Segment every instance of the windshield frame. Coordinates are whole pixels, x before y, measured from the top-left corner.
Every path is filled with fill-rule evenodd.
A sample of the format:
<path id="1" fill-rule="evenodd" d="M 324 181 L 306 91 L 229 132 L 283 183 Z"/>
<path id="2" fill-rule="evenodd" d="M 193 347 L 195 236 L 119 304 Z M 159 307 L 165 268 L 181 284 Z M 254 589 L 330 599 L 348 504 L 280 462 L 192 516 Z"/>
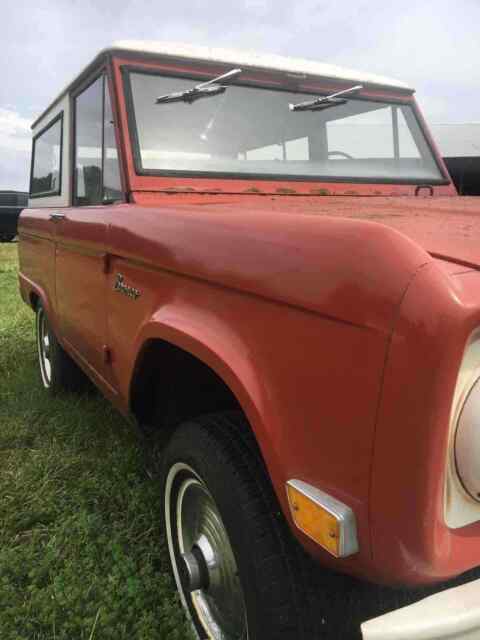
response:
<path id="1" fill-rule="evenodd" d="M 217 179 L 249 182 L 258 181 L 288 183 L 300 182 L 305 183 L 368 184 L 403 185 L 425 185 L 442 186 L 451 185 L 451 180 L 439 159 L 438 151 L 433 145 L 427 128 L 416 103 L 411 94 L 403 96 L 394 95 L 384 89 L 379 97 L 362 94 L 368 92 L 368 87 L 355 96 L 355 100 L 374 102 L 390 105 L 409 106 L 427 148 L 441 177 L 427 180 L 423 178 L 357 177 L 351 177 L 316 175 L 285 174 L 209 171 L 170 169 L 149 169 L 143 168 L 130 74 L 134 73 L 164 77 L 168 77 L 198 82 L 208 81 L 213 75 L 202 72 L 197 73 L 192 67 L 191 72 L 178 69 L 167 69 L 161 66 L 155 67 L 132 63 L 120 65 L 123 94 L 125 101 L 127 120 L 135 174 L 144 177 L 206 179 Z M 295 87 L 272 83 L 268 85 L 261 81 L 244 79 L 240 77 L 232 86 L 245 87 L 252 89 L 274 91 L 303 95 L 307 93 L 313 97 L 324 97 L 331 89 L 315 91 L 310 88 Z M 320 83 L 323 78 L 316 78 L 312 81 Z M 332 83 L 331 79 L 325 78 L 325 84 Z M 245 69 L 246 74 L 251 70 Z"/>

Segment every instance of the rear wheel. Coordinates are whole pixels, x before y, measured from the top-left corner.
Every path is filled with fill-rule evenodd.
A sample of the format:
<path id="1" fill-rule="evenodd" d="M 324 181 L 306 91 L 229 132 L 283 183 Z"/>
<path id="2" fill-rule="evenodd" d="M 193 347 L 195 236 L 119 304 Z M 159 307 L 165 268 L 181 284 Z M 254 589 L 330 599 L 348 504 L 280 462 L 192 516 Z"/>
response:
<path id="1" fill-rule="evenodd" d="M 0 234 L 0 242 L 11 242 L 15 238 L 15 234 L 2 233 L 4 234 Z"/>
<path id="2" fill-rule="evenodd" d="M 291 535 L 281 512 L 262 461 L 245 420 L 240 413 L 225 413 L 206 417 L 181 425 L 171 439 L 164 454 L 162 471 L 165 523 L 171 565 L 182 602 L 198 638 L 229 640 L 276 638 L 286 640 L 311 640 L 314 636 L 312 625 L 313 617 L 306 577 L 303 552 Z"/>
<path id="3" fill-rule="evenodd" d="M 74 391 L 84 389 L 86 380 L 84 375 L 67 353 L 63 350 L 51 328 L 43 305 L 39 301 L 36 311 L 36 336 L 39 365 L 41 380 L 44 388 L 52 393 L 56 393 L 63 390 Z"/>

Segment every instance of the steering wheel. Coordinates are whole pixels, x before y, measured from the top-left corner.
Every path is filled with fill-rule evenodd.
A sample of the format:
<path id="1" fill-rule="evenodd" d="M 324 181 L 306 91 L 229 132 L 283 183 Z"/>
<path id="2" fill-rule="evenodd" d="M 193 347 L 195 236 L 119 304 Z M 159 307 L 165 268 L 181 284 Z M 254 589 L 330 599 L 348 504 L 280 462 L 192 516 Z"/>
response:
<path id="1" fill-rule="evenodd" d="M 352 160 L 354 159 L 353 156 L 349 155 L 349 154 L 342 151 L 338 151 L 334 150 L 328 152 L 328 157 L 330 157 L 332 155 L 337 155 L 343 157 L 343 158 Z"/>

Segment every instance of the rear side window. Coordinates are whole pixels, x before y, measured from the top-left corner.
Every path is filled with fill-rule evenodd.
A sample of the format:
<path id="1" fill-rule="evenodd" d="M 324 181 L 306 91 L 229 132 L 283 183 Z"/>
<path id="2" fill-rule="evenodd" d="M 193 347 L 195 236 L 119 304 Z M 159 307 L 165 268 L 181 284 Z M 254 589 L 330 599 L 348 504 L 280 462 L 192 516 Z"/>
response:
<path id="1" fill-rule="evenodd" d="M 75 158 L 76 162 L 75 187 L 76 204 L 97 204 L 102 202 L 102 178 L 101 174 L 102 162 L 102 125 L 103 103 L 103 76 L 101 76 L 76 98 L 75 105 Z"/>
<path id="2" fill-rule="evenodd" d="M 118 156 L 116 145 L 112 111 L 108 86 L 105 76 L 101 75 L 75 98 L 75 205 L 94 205 L 123 199 L 121 187 Z"/>
<path id="3" fill-rule="evenodd" d="M 62 145 L 63 112 L 38 134 L 33 139 L 31 180 L 30 191 L 30 196 L 35 197 L 59 195 L 61 190 Z"/>

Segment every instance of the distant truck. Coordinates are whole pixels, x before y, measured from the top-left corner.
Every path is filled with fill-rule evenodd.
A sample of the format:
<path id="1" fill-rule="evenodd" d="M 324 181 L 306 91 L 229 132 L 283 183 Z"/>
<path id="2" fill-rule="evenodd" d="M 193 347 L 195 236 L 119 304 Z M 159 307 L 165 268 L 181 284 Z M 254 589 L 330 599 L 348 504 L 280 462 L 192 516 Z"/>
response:
<path id="1" fill-rule="evenodd" d="M 303 60 L 187 46 L 123 43 L 101 52 L 34 123 L 30 202 L 19 224 L 20 291 L 36 315 L 38 362 L 43 387 L 51 393 L 76 387 L 83 371 L 124 415 L 165 446 L 157 447 L 165 537 L 177 588 L 197 639 L 312 640 L 329 634 L 330 596 L 335 593 L 347 619 L 353 602 L 327 568 L 381 584 L 416 586 L 443 582 L 480 564 L 480 199 L 459 197 L 409 87 L 396 81 Z M 480 583 L 479 579 L 362 624 L 364 640 L 480 638 Z M 311 595 L 305 554 L 316 559 L 323 583 L 316 601 Z"/>
<path id="2" fill-rule="evenodd" d="M 4 190 L 0 192 L 0 242 L 11 242 L 17 234 L 17 229 L 18 219 L 22 209 L 26 207 L 28 203 L 28 193 L 17 191 Z"/>
<path id="3" fill-rule="evenodd" d="M 480 155 L 467 157 L 462 156 L 454 157 L 445 157 L 443 158 L 454 183 L 458 191 L 459 195 L 476 196 L 480 196 Z"/>
<path id="4" fill-rule="evenodd" d="M 431 128 L 432 134 L 437 144 L 446 166 L 459 194 L 466 196 L 480 196 L 480 122 L 469 122 L 453 124 L 432 124 Z"/>

